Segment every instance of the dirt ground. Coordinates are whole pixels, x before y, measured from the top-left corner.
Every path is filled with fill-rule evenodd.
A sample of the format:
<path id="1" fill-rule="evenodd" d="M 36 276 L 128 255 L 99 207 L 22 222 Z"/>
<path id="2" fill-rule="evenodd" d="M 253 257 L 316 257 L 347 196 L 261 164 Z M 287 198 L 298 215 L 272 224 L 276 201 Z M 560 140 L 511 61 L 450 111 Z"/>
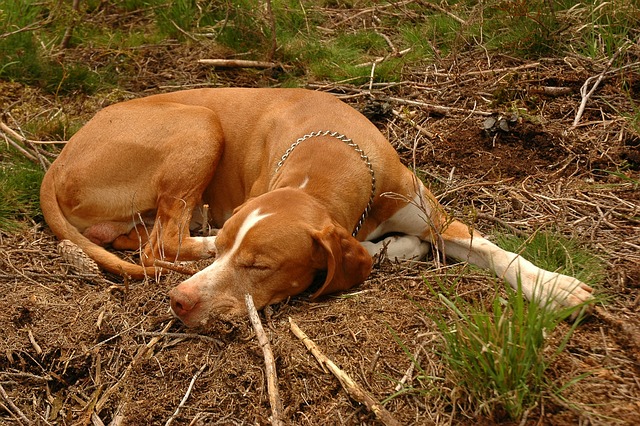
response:
<path id="1" fill-rule="evenodd" d="M 450 211 L 488 235 L 507 229 L 530 234 L 538 230 L 553 230 L 573 238 L 600 257 L 606 266 L 606 275 L 593 286 L 601 300 L 598 313 L 578 327 L 563 353 L 553 361 L 547 375 L 560 388 L 582 373 L 584 378 L 556 395 L 546 394 L 519 425 L 634 425 L 640 423 L 640 201 L 640 136 L 624 124 L 623 115 L 631 111 L 629 96 L 640 101 L 640 75 L 631 73 L 608 75 L 589 102 L 578 127 L 570 128 L 581 100 L 579 89 L 585 80 L 603 69 L 575 58 L 529 62 L 479 55 L 406 71 L 406 80 L 396 84 L 365 86 L 309 84 L 311 89 L 331 91 L 371 116 L 409 166 L 415 164 Z M 173 272 L 156 281 L 123 283 L 118 277 L 82 276 L 59 257 L 56 240 L 38 216 L 20 232 L 0 234 L 0 383 L 7 394 L 0 402 L 0 424 L 32 424 L 227 425 L 269 424 L 270 413 L 263 356 L 247 317 L 212 330 L 190 330 L 170 318 L 167 291 L 185 277 Z M 381 261 L 364 284 L 347 293 L 313 303 L 304 295 L 272 307 L 261 314 L 275 356 L 280 394 L 287 425 L 381 425 L 370 411 L 350 397 L 333 375 L 325 371 L 290 330 L 289 317 L 334 361 L 387 408 L 398 421 L 405 425 L 452 424 L 515 424 L 496 412 L 492 417 L 476 414 L 443 361 L 441 335 L 430 316 L 440 313 L 439 303 L 425 284 L 445 280 L 467 297 L 481 302 L 493 296 L 495 278 L 465 265 L 439 265 L 431 259 L 413 266 Z M 273 86 L 270 71 L 213 71 L 192 60 L 201 53 L 168 44 L 135 53 L 147 58 L 136 79 L 108 96 L 56 98 L 13 83 L 0 83 L 0 102 L 14 127 L 36 117 L 63 117 L 86 120 L 102 106 L 117 100 L 198 85 Z M 548 337 L 552 348 L 571 325 L 567 322 Z M 422 371 L 414 367 L 405 350 L 417 359 Z M 560 96 L 547 87 L 564 88 Z M 73 53 L 91 58 L 90 50 Z M 11 416 L 21 411 L 25 418 Z"/>

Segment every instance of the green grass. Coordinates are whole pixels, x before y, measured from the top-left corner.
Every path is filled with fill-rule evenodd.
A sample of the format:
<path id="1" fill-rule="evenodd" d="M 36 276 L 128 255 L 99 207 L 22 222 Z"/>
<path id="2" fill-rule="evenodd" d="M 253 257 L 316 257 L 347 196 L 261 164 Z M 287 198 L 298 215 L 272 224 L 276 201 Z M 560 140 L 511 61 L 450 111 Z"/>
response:
<path id="1" fill-rule="evenodd" d="M 0 229 L 10 231 L 18 229 L 25 223 L 25 219 L 33 218 L 39 214 L 39 187 L 44 173 L 40 167 L 16 156 L 10 156 L 4 148 L 0 148 Z"/>
<path id="2" fill-rule="evenodd" d="M 424 280 L 440 303 L 434 308 L 418 307 L 437 325 L 442 337 L 442 350 L 438 353 L 446 365 L 446 377 L 429 377 L 414 358 L 411 349 L 390 329 L 391 334 L 416 368 L 418 385 L 391 396 L 392 399 L 402 393 L 432 393 L 435 389 L 452 389 L 447 397 L 454 405 L 464 405 L 463 410 L 497 421 L 508 419 L 518 421 L 545 397 L 560 393 L 583 378 L 575 377 L 562 384 L 554 383 L 546 373 L 559 353 L 563 351 L 581 317 L 559 336 L 553 345 L 546 339 L 565 320 L 580 307 L 556 311 L 525 300 L 520 285 L 516 290 L 496 278 L 493 294 L 489 299 L 461 297 L 457 292 L 460 275 L 448 278 L 437 279 L 433 285 Z M 551 232 L 539 232 L 529 240 L 501 234 L 496 244 L 510 251 L 518 252 L 541 267 L 575 276 L 591 285 L 603 278 L 604 266 L 600 260 L 576 242 Z M 445 381 L 441 386 L 433 382 Z"/>
<path id="3" fill-rule="evenodd" d="M 34 23 L 41 22 L 34 30 L 17 32 L 0 38 L 0 62 L 0 78 L 20 82 L 24 84 L 39 87 L 50 93 L 63 94 L 79 91 L 87 93 L 93 93 L 104 83 L 105 79 L 81 62 L 73 61 L 65 61 L 55 57 L 50 53 L 55 52 L 55 46 L 64 32 L 64 25 L 56 25 L 56 20 L 47 14 L 56 14 L 55 4 L 28 2 L 17 0 L 4 0 L 0 7 L 2 18 L 0 25 L 0 33 L 8 34 Z M 61 18 L 58 24 L 64 24 L 68 21 Z M 50 6 L 55 10 L 49 10 L 46 6 Z"/>
<path id="4" fill-rule="evenodd" d="M 549 351 L 546 338 L 569 313 L 568 311 L 555 312 L 525 301 L 520 286 L 516 291 L 506 285 L 507 298 L 502 298 L 497 291 L 489 309 L 451 294 L 434 290 L 451 319 L 445 320 L 446 316 L 432 316 L 443 336 L 444 345 L 441 355 L 449 367 L 450 379 L 464 395 L 457 399 L 467 400 L 474 412 L 494 420 L 512 419 L 517 421 L 547 393 L 553 392 L 554 387 L 545 374 L 554 357 L 563 350 L 577 323 L 563 336 L 561 344 Z"/>
<path id="5" fill-rule="evenodd" d="M 356 67 L 380 57 L 388 56 L 392 49 L 380 34 L 385 34 L 397 50 L 412 49 L 401 58 L 389 58 L 376 66 L 375 81 L 400 81 L 406 65 L 424 66 L 436 57 L 480 47 L 491 52 L 530 58 L 574 52 L 594 58 L 609 56 L 639 35 L 640 19 L 632 0 L 597 1 L 592 4 L 569 0 L 504 1 L 492 0 L 480 4 L 470 0 L 443 2 L 441 11 L 418 1 L 396 9 L 386 1 L 326 1 L 323 6 L 346 10 L 356 8 L 352 13 L 375 6 L 380 7 L 375 27 L 371 23 L 371 13 L 362 13 L 363 25 L 337 25 L 342 18 L 328 15 L 312 0 L 271 0 L 275 22 L 277 47 L 274 59 L 288 65 L 280 77 L 282 81 L 313 79 L 367 83 L 372 67 Z M 73 32 L 71 47 L 89 46 L 117 51 L 171 39 L 186 42 L 201 42 L 218 44 L 247 59 L 263 60 L 270 50 L 273 37 L 268 15 L 251 0 L 237 0 L 226 2 L 202 2 L 194 0 L 89 0 L 81 3 L 78 20 Z M 0 38 L 0 77 L 42 87 L 52 93 L 86 92 L 94 93 L 105 86 L 117 84 L 113 60 L 96 69 L 88 69 L 85 64 L 59 56 L 56 48 L 73 16 L 68 3 L 51 0 L 28 2 L 17 0 L 0 0 L 0 34 L 5 34 L 39 21 L 44 24 L 31 30 Z M 123 20 L 101 25 L 106 16 L 124 16 Z M 124 53 L 117 58 L 126 64 L 129 59 Z M 622 54 L 618 61 L 627 60 Z"/>

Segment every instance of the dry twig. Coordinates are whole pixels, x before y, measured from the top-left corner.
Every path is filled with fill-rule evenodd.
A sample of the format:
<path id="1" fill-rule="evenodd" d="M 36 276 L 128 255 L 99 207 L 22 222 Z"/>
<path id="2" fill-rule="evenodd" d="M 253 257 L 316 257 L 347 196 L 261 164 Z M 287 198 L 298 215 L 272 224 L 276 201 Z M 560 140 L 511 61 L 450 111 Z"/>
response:
<path id="1" fill-rule="evenodd" d="M 267 55 L 267 59 L 269 62 L 272 61 L 274 56 L 277 49 L 276 26 L 276 20 L 272 8 L 271 0 L 265 0 L 265 6 L 267 18 L 268 26 L 269 24 L 270 38 L 271 38 L 269 51 Z"/>
<path id="2" fill-rule="evenodd" d="M 9 397 L 4 388 L 0 384 L 0 395 L 5 402 L 8 406 L 11 411 L 10 413 L 14 415 L 18 420 L 22 424 L 31 425 L 34 423 L 28 419 L 24 414 L 13 402 Z"/>
<path id="3" fill-rule="evenodd" d="M 161 268 L 167 269 L 181 274 L 191 276 L 197 273 L 198 271 L 193 269 L 188 266 L 178 264 L 157 259 L 154 262 L 154 266 Z"/>
<path id="4" fill-rule="evenodd" d="M 42 155 L 46 151 L 40 151 L 33 145 L 52 144 L 64 144 L 64 141 L 40 141 L 30 140 L 24 137 L 9 127 L 4 123 L 0 121 L 0 132 L 4 137 L 5 141 L 11 146 L 28 159 L 33 162 L 41 165 L 45 171 L 50 165 L 50 161 Z"/>
<path id="5" fill-rule="evenodd" d="M 449 107 L 438 105 L 426 103 L 425 102 L 409 100 L 395 97 L 389 97 L 388 99 L 395 102 L 401 104 L 417 106 L 425 108 L 438 114 L 447 115 L 451 113 L 461 113 L 475 115 L 486 116 L 490 116 L 494 113 L 475 109 L 471 110 L 462 108 L 453 107 Z"/>
<path id="6" fill-rule="evenodd" d="M 393 417 L 393 415 L 387 410 L 364 389 L 342 370 L 331 360 L 322 353 L 317 346 L 297 325 L 291 318 L 289 318 L 290 326 L 292 331 L 303 343 L 323 367 L 326 366 L 337 378 L 350 396 L 359 402 L 365 404 L 366 407 L 376 415 L 376 417 L 386 425 L 399 426 L 401 423 Z"/>
<path id="7" fill-rule="evenodd" d="M 195 374 L 192 378 L 190 383 L 186 392 L 175 411 L 171 417 L 167 421 L 164 426 L 170 426 L 173 422 L 178 416 L 181 410 L 184 406 L 186 402 L 190 395 L 196 380 L 204 370 L 208 364 L 204 363 L 201 367 Z"/>
<path id="8" fill-rule="evenodd" d="M 608 72 L 612 64 L 627 46 L 627 44 L 623 44 L 610 59 L 601 73 L 597 76 L 592 76 L 587 79 L 580 89 L 581 97 L 582 95 L 581 103 L 575 117 L 572 125 L 569 129 L 574 129 L 578 124 L 583 114 L 589 99 L 595 91 L 604 77 Z M 596 80 L 589 91 L 589 85 L 594 79 Z"/>
<path id="9" fill-rule="evenodd" d="M 80 0 L 73 0 L 72 5 L 72 17 L 69 24 L 66 29 L 62 40 L 60 46 L 61 49 L 65 49 L 68 48 L 72 35 L 75 26 L 79 19 L 79 10 Z"/>
<path id="10" fill-rule="evenodd" d="M 202 64 L 209 65 L 216 67 L 231 68 L 258 68 L 265 69 L 278 67 L 277 66 L 276 62 L 264 61 L 240 60 L 230 59 L 201 59 L 197 61 Z"/>
<path id="11" fill-rule="evenodd" d="M 271 420 L 271 424 L 277 426 L 285 425 L 282 419 L 283 407 L 279 395 L 277 374 L 276 373 L 275 362 L 268 337 L 267 337 L 254 304 L 251 294 L 245 294 L 245 302 L 253 328 L 264 356 L 267 379 L 267 385 L 270 404 L 272 412 Z"/>

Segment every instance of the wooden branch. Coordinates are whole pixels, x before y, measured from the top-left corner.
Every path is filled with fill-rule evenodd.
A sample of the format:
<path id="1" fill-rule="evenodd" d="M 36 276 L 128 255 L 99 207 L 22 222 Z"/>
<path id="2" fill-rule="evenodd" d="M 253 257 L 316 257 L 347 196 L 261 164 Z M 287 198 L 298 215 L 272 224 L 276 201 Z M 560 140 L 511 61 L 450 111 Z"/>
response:
<path id="1" fill-rule="evenodd" d="M 156 259 L 153 266 L 166 269 L 185 275 L 191 276 L 197 273 L 198 271 L 186 266 L 174 263 Z"/>
<path id="2" fill-rule="evenodd" d="M 412 50 L 412 48 L 408 48 L 394 53 L 390 53 L 390 54 L 383 57 L 379 57 L 372 61 L 355 65 L 356 68 L 361 68 L 379 64 L 390 58 L 396 58 L 404 56 Z"/>
<path id="3" fill-rule="evenodd" d="M 270 405 L 272 411 L 271 424 L 275 426 L 285 426 L 282 417 L 283 407 L 279 395 L 278 386 L 278 382 L 273 354 L 268 338 L 265 333 L 257 311 L 254 304 L 251 294 L 245 294 L 245 302 L 253 328 L 264 356 L 267 379 L 267 385 Z"/>
<path id="4" fill-rule="evenodd" d="M 573 88 L 569 87 L 543 86 L 536 87 L 529 88 L 529 92 L 533 94 L 539 94 L 554 97 L 564 96 L 573 93 Z"/>
<path id="5" fill-rule="evenodd" d="M 30 330 L 28 330 L 28 336 L 29 340 L 33 347 L 36 352 L 37 355 L 41 355 L 43 351 L 42 350 L 40 346 L 35 339 L 35 338 L 32 331 Z"/>
<path id="6" fill-rule="evenodd" d="M 71 20 L 64 33 L 60 46 L 61 49 L 65 49 L 68 48 L 72 35 L 75 26 L 79 18 L 79 8 L 80 0 L 73 0 L 72 5 L 72 15 Z"/>
<path id="7" fill-rule="evenodd" d="M 33 162 L 41 165 L 45 171 L 51 164 L 49 160 L 43 156 L 44 151 L 40 152 L 34 145 L 43 144 L 67 143 L 63 141 L 36 141 L 27 139 L 9 127 L 4 123 L 0 121 L 0 132 L 4 137 L 7 143 L 16 149 L 29 160 Z"/>
<path id="8" fill-rule="evenodd" d="M 27 143 L 39 145 L 58 144 L 66 144 L 68 141 L 41 141 L 28 139 L 24 137 L 9 127 L 4 123 L 0 121 L 0 130 L 6 133 L 11 137 L 22 143 Z"/>
<path id="9" fill-rule="evenodd" d="M 197 62 L 207 65 L 211 65 L 215 67 L 236 68 L 255 68 L 264 69 L 273 68 L 278 66 L 275 62 L 263 61 L 242 60 L 228 59 L 201 59 Z"/>
<path id="10" fill-rule="evenodd" d="M 429 110 L 443 115 L 447 115 L 453 112 L 459 113 L 472 114 L 484 116 L 490 116 L 494 113 L 475 109 L 471 110 L 462 108 L 450 107 L 442 106 L 438 105 L 430 104 L 423 102 L 410 100 L 394 97 L 389 97 L 388 99 L 397 103 L 402 104 L 423 107 Z"/>
<path id="11" fill-rule="evenodd" d="M 170 426 L 173 422 L 178 416 L 181 410 L 184 406 L 191 393 L 196 380 L 204 370 L 208 364 L 204 363 L 201 367 L 195 374 L 192 378 L 190 383 L 186 392 L 175 411 L 171 417 L 167 421 L 164 426 Z"/>
<path id="12" fill-rule="evenodd" d="M 209 235 L 209 204 L 204 204 L 202 208 L 202 224 L 201 231 L 202 235 L 206 236 Z"/>
<path id="13" fill-rule="evenodd" d="M 585 81 L 580 90 L 581 96 L 582 97 L 580 105 L 570 129 L 575 129 L 579 122 L 583 114 L 589 99 L 595 91 L 615 60 L 627 46 L 627 44 L 623 44 L 610 59 L 601 73 L 597 76 L 591 76 Z M 595 79 L 596 80 L 590 90 L 588 90 L 590 82 Z"/>
<path id="14" fill-rule="evenodd" d="M 11 411 L 10 413 L 16 416 L 20 424 L 32 425 L 34 423 L 28 419 L 24 414 L 13 402 L 9 397 L 4 388 L 0 384 L 0 395 L 5 402 L 7 404 Z"/>
<path id="15" fill-rule="evenodd" d="M 276 20 L 272 8 L 271 0 L 265 0 L 267 19 L 269 26 L 271 41 L 271 45 L 269 51 L 267 55 L 267 59 L 269 62 L 272 61 L 274 56 L 277 49 L 276 26 Z"/>
<path id="16" fill-rule="evenodd" d="M 448 10 L 436 4 L 432 3 L 428 1 L 419 1 L 419 4 L 433 9 L 437 11 L 445 14 L 453 19 L 462 25 L 465 26 L 467 25 L 467 22 L 459 17 L 452 13 Z"/>
<path id="17" fill-rule="evenodd" d="M 366 406 L 385 425 L 400 426 L 400 422 L 394 418 L 392 414 L 387 410 L 369 393 L 353 380 L 332 361 L 321 352 L 317 346 L 297 325 L 291 318 L 289 318 L 290 326 L 292 331 L 303 343 L 323 367 L 326 366 L 338 379 L 343 387 L 352 398 Z"/>
<path id="18" fill-rule="evenodd" d="M 496 74 L 506 72 L 513 72 L 522 70 L 526 69 L 535 68 L 542 64 L 539 62 L 535 62 L 514 67 L 510 67 L 471 71 L 462 73 L 430 72 L 425 72 L 425 74 L 439 77 L 454 78 L 452 77 L 472 76 L 490 74 Z"/>
<path id="19" fill-rule="evenodd" d="M 31 161 L 37 163 L 38 159 L 27 150 L 22 147 L 10 138 L 5 135 L 5 139 L 8 143 L 8 144 L 12 146 L 17 150 L 24 156 Z"/>

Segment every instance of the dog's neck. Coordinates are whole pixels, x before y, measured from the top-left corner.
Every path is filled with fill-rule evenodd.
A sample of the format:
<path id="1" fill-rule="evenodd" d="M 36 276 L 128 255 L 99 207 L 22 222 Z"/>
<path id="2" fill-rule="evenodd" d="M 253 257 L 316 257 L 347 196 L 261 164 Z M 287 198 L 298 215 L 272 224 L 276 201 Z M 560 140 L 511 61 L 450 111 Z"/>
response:
<path id="1" fill-rule="evenodd" d="M 287 187 L 301 190 L 314 198 L 326 209 L 333 220 L 350 231 L 359 230 L 358 226 L 372 196 L 372 175 L 369 167 L 354 148 L 332 137 L 318 137 L 304 142 L 291 151 L 273 176 L 270 187 L 271 190 Z M 345 199 L 350 199 L 351 203 L 344 203 Z"/>

